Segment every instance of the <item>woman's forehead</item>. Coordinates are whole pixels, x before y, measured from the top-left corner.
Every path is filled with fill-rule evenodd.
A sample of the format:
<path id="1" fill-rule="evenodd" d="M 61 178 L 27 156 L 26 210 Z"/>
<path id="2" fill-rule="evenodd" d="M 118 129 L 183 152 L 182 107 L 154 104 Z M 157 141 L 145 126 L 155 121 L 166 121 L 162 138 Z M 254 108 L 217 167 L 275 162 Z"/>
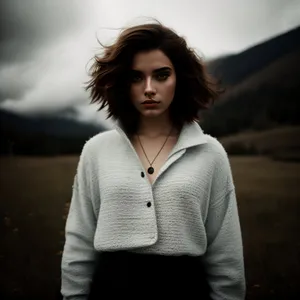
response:
<path id="1" fill-rule="evenodd" d="M 133 59 L 132 65 L 132 69 L 144 72 L 152 72 L 158 69 L 165 67 L 173 68 L 172 62 L 170 60 L 161 50 L 152 50 L 150 51 L 144 52 L 140 52 L 135 55 Z"/>

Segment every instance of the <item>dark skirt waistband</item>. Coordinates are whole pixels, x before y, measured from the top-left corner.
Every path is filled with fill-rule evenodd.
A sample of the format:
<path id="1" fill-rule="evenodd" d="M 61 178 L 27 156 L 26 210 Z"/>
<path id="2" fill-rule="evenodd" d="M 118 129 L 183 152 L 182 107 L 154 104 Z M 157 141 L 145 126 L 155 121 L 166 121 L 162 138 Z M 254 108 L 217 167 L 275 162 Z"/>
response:
<path id="1" fill-rule="evenodd" d="M 100 299 L 103 293 L 108 293 L 113 297 L 128 297 L 132 299 L 144 298 L 143 294 L 146 292 L 146 296 L 152 296 L 156 297 L 167 293 L 168 297 L 177 295 L 181 292 L 185 294 L 185 299 L 190 299 L 191 295 L 196 294 L 195 298 L 208 300 L 209 288 L 206 280 L 205 271 L 201 261 L 201 257 L 197 257 L 185 255 L 177 256 L 169 256 L 154 254 L 144 254 L 125 251 L 116 251 L 114 252 L 100 252 L 92 281 L 89 300 Z"/>

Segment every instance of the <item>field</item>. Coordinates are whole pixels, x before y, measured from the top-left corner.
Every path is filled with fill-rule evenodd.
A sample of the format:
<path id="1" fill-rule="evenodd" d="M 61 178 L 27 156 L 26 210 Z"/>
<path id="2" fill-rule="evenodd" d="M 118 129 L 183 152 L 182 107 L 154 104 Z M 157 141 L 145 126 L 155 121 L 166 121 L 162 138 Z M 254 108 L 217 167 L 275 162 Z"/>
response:
<path id="1" fill-rule="evenodd" d="M 76 168 L 79 157 L 35 158 L 10 157 L 0 159 L 0 215 L 1 219 L 0 236 L 0 280 L 1 284 L 0 299 L 7 300 L 17 299 L 21 300 L 32 299 L 54 300 L 59 299 L 60 278 L 60 265 L 61 253 L 64 241 L 64 227 L 66 214 L 71 195 L 71 188 Z M 300 241 L 297 237 L 300 231 L 300 223 L 297 218 L 300 213 L 300 184 L 299 180 L 300 163 L 273 161 L 267 158 L 258 156 L 246 157 L 230 156 L 237 192 L 237 196 L 242 229 L 245 253 L 245 262 L 247 282 L 247 299 L 295 299 L 299 297 L 300 263 Z"/>
<path id="2" fill-rule="evenodd" d="M 260 131 L 246 131 L 229 136 L 220 138 L 221 142 L 229 154 L 258 154 L 267 155 L 275 160 L 288 161 L 300 161 L 300 141 L 299 137 L 300 133 L 300 126 L 284 126 Z"/>

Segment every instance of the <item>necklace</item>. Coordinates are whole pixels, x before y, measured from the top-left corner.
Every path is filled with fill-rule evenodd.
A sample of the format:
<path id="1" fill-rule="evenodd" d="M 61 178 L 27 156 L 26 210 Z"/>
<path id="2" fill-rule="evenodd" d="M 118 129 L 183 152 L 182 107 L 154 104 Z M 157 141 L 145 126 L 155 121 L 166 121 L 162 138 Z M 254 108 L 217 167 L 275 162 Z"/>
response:
<path id="1" fill-rule="evenodd" d="M 171 134 L 173 127 L 172 127 L 169 134 L 168 135 L 166 139 L 161 148 L 155 157 L 152 162 L 150 162 L 145 151 L 143 146 L 140 140 L 139 135 L 137 135 L 139 142 L 144 153 L 146 158 L 148 161 L 150 165 L 150 166 L 147 170 L 147 171 L 149 174 L 153 174 L 154 172 L 154 168 L 152 166 L 155 160 L 158 156 L 162 150 L 168 139 Z"/>

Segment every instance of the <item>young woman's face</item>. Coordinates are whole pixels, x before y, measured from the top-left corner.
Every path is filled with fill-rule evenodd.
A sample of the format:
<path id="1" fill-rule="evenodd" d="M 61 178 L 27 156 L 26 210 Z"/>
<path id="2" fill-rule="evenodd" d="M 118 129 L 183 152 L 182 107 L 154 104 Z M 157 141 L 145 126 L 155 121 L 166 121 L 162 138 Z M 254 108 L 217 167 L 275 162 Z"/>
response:
<path id="1" fill-rule="evenodd" d="M 176 76 L 174 66 L 168 57 L 160 50 L 150 50 L 152 51 L 138 53 L 134 56 L 132 67 L 130 81 L 130 95 L 132 103 L 143 117 L 154 117 L 159 116 L 168 112 L 169 107 L 173 100 L 176 86 Z"/>

